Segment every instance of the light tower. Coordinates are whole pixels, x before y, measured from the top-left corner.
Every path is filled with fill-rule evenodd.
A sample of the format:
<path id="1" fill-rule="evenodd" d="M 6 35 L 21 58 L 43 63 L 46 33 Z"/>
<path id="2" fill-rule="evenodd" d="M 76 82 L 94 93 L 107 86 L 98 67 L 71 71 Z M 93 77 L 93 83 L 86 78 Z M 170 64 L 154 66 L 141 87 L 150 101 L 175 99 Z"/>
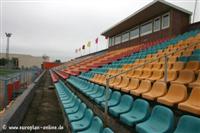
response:
<path id="1" fill-rule="evenodd" d="M 7 42 L 6 53 L 6 58 L 9 62 L 9 40 L 12 34 L 10 33 L 5 33 L 7 38 Z"/>

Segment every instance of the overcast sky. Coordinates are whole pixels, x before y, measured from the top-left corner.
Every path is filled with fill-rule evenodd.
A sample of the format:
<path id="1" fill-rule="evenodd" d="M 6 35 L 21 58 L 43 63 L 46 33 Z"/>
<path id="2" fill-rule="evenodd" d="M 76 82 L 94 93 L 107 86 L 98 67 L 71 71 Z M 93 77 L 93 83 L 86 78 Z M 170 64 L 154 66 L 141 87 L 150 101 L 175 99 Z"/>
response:
<path id="1" fill-rule="evenodd" d="M 10 53 L 14 53 L 29 54 L 36 56 L 41 56 L 45 54 L 51 57 L 52 60 L 58 59 L 67 60 L 81 55 L 75 53 L 75 49 L 80 48 L 83 44 L 87 44 L 88 40 L 92 42 L 92 47 L 90 48 L 90 52 L 107 48 L 107 40 L 103 37 L 100 36 L 100 34 L 111 26 L 130 15 L 136 11 L 152 1 L 153 0 L 0 0 L 1 29 L 1 40 L 0 51 L 5 53 L 6 45 L 6 39 L 4 33 L 9 32 L 14 33 L 11 39 L 10 48 Z M 193 12 L 194 8 L 194 4 L 195 0 L 167 0 L 167 1 Z M 197 13 L 195 18 L 195 22 L 200 20 L 200 2 L 198 2 L 197 9 Z M 96 37 L 99 37 L 99 42 L 98 49 L 94 43 Z M 86 49 L 85 54 L 89 52 L 89 49 Z"/>

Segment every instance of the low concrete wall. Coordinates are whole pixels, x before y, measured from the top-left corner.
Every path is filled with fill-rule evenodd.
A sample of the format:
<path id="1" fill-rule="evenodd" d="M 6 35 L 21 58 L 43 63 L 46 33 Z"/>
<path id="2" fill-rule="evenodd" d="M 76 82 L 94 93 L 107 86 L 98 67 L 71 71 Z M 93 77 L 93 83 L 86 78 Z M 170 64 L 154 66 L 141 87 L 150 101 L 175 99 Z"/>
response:
<path id="1" fill-rule="evenodd" d="M 24 117 L 31 102 L 34 95 L 34 92 L 38 83 L 42 77 L 45 73 L 47 71 L 43 71 L 37 79 L 31 84 L 28 87 L 23 93 L 23 94 L 16 98 L 16 99 L 9 109 L 7 110 L 3 116 L 1 116 L 0 121 L 0 132 L 9 132 L 13 133 L 19 131 L 17 130 L 9 130 L 9 126 L 19 126 L 21 123 Z"/>

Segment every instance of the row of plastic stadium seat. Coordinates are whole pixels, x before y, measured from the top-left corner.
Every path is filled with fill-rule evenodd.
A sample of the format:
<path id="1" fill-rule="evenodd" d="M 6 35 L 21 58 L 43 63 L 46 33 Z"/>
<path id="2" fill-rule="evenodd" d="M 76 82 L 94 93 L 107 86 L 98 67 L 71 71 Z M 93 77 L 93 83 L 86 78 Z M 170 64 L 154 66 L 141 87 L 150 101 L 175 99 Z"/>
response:
<path id="1" fill-rule="evenodd" d="M 109 113 L 114 117 L 119 118 L 120 121 L 125 124 L 129 126 L 134 127 L 136 126 L 135 130 L 139 133 L 157 133 L 161 132 L 172 133 L 172 132 L 177 133 L 198 133 L 200 130 L 199 126 L 200 122 L 200 118 L 195 117 L 191 116 L 185 115 L 180 118 L 178 123 L 176 129 L 174 129 L 174 116 L 173 112 L 169 109 L 165 107 L 158 105 L 154 107 L 153 108 L 151 112 L 150 111 L 150 107 L 149 103 L 145 100 L 141 99 L 136 99 L 135 102 L 132 96 L 128 95 L 124 94 L 124 95 L 117 91 L 113 91 L 109 89 L 108 101 Z M 99 86 L 82 79 L 75 77 L 70 77 L 67 81 L 71 83 L 73 85 L 83 93 L 93 100 L 99 105 L 104 108 L 105 106 L 105 89 L 103 86 Z"/>
<path id="2" fill-rule="evenodd" d="M 50 74 L 53 84 L 54 83 L 58 82 L 58 78 L 59 79 L 57 75 L 51 70 L 50 71 L 49 70 Z"/>
<path id="3" fill-rule="evenodd" d="M 59 99 L 62 104 L 63 108 L 65 112 L 69 123 L 70 123 L 72 130 L 73 133 L 113 133 L 113 131 L 111 129 L 103 127 L 103 123 L 99 117 L 95 116 L 94 115 L 91 109 L 87 108 L 87 106 L 72 92 L 66 87 L 62 81 L 57 81 L 59 82 L 55 83 L 56 90 L 59 97 Z"/>

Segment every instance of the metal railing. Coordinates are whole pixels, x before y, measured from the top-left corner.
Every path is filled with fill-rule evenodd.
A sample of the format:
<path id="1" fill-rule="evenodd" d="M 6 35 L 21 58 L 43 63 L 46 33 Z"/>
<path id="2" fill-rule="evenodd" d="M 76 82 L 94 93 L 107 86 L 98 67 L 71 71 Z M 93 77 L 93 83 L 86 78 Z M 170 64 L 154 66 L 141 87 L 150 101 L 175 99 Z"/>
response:
<path id="1" fill-rule="evenodd" d="M 106 78 L 106 87 L 105 102 L 105 107 L 104 112 L 106 124 L 108 123 L 108 105 L 109 89 L 109 81 L 114 78 L 123 74 L 128 73 L 128 72 L 144 66 L 144 65 L 152 63 L 161 59 L 162 58 L 164 58 L 164 82 L 167 82 L 168 75 L 167 74 L 168 70 L 167 69 L 168 65 L 167 61 L 168 63 L 168 56 L 172 55 L 173 54 L 184 50 L 191 47 L 198 45 L 200 42 L 200 41 L 198 42 L 197 42 L 183 48 L 175 50 L 164 55 L 155 59 L 152 59 L 152 60 L 136 66 L 124 71 L 112 76 L 108 78 Z"/>

